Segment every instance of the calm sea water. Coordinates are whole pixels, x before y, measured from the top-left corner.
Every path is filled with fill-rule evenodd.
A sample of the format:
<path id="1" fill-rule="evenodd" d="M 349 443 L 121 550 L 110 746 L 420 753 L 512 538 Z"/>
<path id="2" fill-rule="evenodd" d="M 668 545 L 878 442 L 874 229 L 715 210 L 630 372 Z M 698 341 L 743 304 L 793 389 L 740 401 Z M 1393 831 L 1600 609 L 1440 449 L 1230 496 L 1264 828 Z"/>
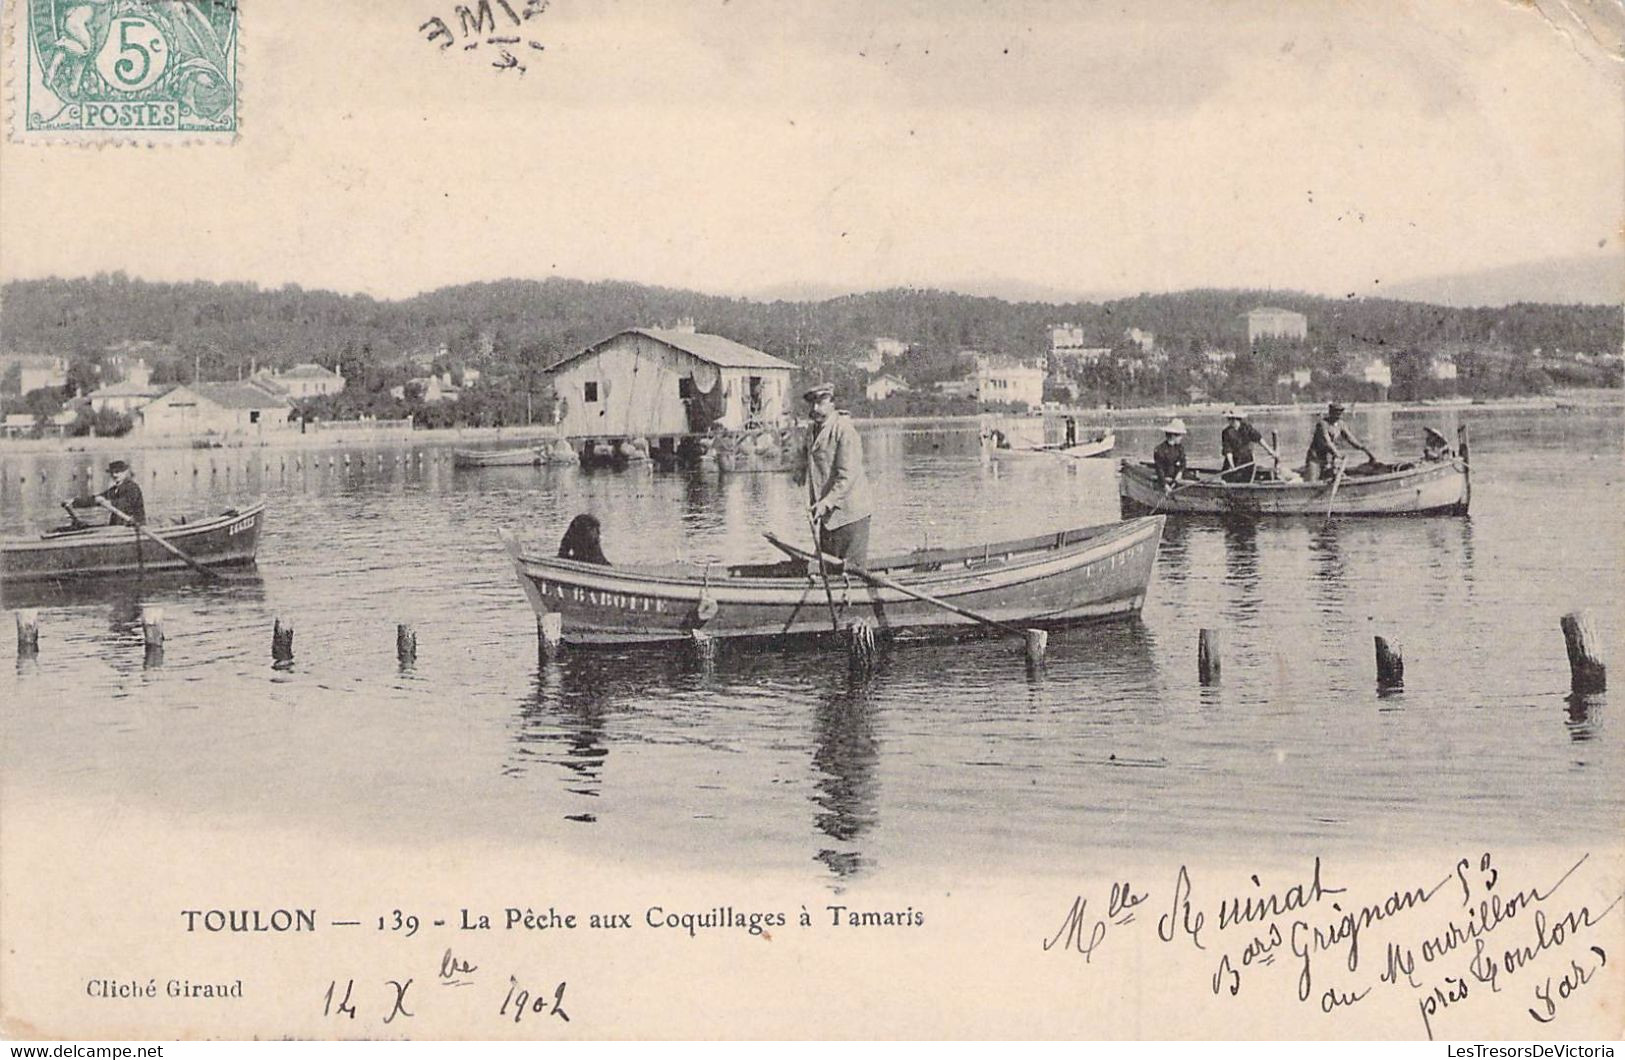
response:
<path id="1" fill-rule="evenodd" d="M 801 871 L 826 880 L 883 878 L 889 869 L 985 862 L 1013 869 L 1116 848 L 1178 853 L 1269 844 L 1365 852 L 1448 840 L 1616 837 L 1625 806 L 1621 727 L 1605 699 L 1571 704 L 1559 615 L 1585 606 L 1618 664 L 1625 532 L 1619 497 L 1625 427 L 1619 411 L 1514 413 L 1474 409 L 1429 417 L 1380 411 L 1356 417 L 1355 429 L 1402 459 L 1420 450 L 1422 425 L 1468 417 L 1476 458 L 1472 517 L 1241 525 L 1171 522 L 1141 619 L 1052 635 L 1047 672 L 1029 678 L 1019 644 L 998 640 L 898 649 L 867 682 L 853 682 L 841 657 L 810 647 L 769 654 L 723 653 L 713 666 L 672 651 L 577 652 L 539 663 L 532 616 L 496 536 L 505 527 L 551 548 L 574 513 L 598 512 L 614 562 L 777 558 L 760 533 L 804 534 L 798 492 L 784 475 L 514 468 L 454 471 L 446 448 L 148 451 L 132 454 L 152 516 L 209 511 L 261 496 L 270 504 L 257 570 L 213 585 L 184 574 L 6 603 L 41 608 L 41 656 L 13 666 L 10 628 L 0 640 L 1 795 L 24 791 L 148 805 L 201 822 L 229 818 L 379 838 L 478 833 L 661 864 Z M 930 430 L 911 424 L 866 428 L 865 449 L 881 502 L 872 549 L 881 552 L 1011 537 L 1116 519 L 1115 461 L 982 463 L 971 428 Z M 0 534 L 24 534 L 57 521 L 56 503 L 105 455 L 0 455 Z M 1373 633 L 1404 644 L 1406 690 L 1381 698 L 1374 687 Z M 162 666 L 144 668 L 138 613 L 142 603 L 164 607 L 169 641 Z M 1200 627 L 1225 631 L 1223 684 L 1200 688 L 1194 653 Z M 295 625 L 296 666 L 273 671 L 268 649 L 274 615 Z M 403 673 L 394 656 L 398 622 L 418 629 L 418 665 Z M 1154 427 L 1119 427 L 1119 456 L 1149 454 Z M 1301 455 L 1308 415 L 1263 421 Z M 1218 423 L 1193 422 L 1195 454 L 1216 452 Z"/>

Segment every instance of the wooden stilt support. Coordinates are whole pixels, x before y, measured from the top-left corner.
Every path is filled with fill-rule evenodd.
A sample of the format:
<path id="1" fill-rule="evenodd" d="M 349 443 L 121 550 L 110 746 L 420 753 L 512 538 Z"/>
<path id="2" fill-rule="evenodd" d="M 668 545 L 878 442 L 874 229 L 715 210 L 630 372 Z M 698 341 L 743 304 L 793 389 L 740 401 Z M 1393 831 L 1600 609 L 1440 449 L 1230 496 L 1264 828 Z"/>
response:
<path id="1" fill-rule="evenodd" d="M 1571 692 L 1581 695 L 1605 692 L 1606 688 L 1606 666 L 1602 658 L 1595 653 L 1598 638 L 1591 625 L 1589 615 L 1581 610 L 1562 616 L 1561 627 L 1564 635 L 1571 671 Z"/>
<path id="2" fill-rule="evenodd" d="M 31 658 L 37 656 L 39 632 L 37 610 L 30 609 L 16 611 L 17 639 L 17 653 L 19 658 Z"/>
<path id="3" fill-rule="evenodd" d="M 562 613 L 556 612 L 549 612 L 538 619 L 538 636 L 539 646 L 544 655 L 549 656 L 556 654 L 562 643 Z"/>
<path id="4" fill-rule="evenodd" d="M 705 666 L 714 663 L 716 655 L 716 640 L 710 633 L 699 629 L 692 629 L 690 633 L 690 640 L 697 659 Z"/>
<path id="5" fill-rule="evenodd" d="M 403 668 L 409 668 L 415 665 L 417 649 L 417 638 L 414 628 L 408 624 L 399 624 L 397 628 L 397 653 L 399 665 Z"/>
<path id="6" fill-rule="evenodd" d="M 1391 643 L 1382 636 L 1375 636 L 1374 640 L 1377 672 L 1377 682 L 1379 690 L 1386 691 L 1401 690 L 1404 684 L 1404 663 L 1402 646 L 1397 643 Z"/>
<path id="7" fill-rule="evenodd" d="M 161 664 L 163 660 L 165 635 L 164 626 L 164 610 L 160 607 L 148 605 L 142 608 L 141 615 L 145 660 L 145 665 L 152 666 Z"/>
<path id="8" fill-rule="evenodd" d="M 291 667 L 294 656 L 293 648 L 294 626 L 280 617 L 274 618 L 272 649 L 273 664 L 280 669 Z"/>
<path id="9" fill-rule="evenodd" d="M 1199 682 L 1205 686 L 1219 683 L 1221 678 L 1222 664 L 1221 639 L 1219 629 L 1204 628 L 1199 631 L 1198 660 Z"/>

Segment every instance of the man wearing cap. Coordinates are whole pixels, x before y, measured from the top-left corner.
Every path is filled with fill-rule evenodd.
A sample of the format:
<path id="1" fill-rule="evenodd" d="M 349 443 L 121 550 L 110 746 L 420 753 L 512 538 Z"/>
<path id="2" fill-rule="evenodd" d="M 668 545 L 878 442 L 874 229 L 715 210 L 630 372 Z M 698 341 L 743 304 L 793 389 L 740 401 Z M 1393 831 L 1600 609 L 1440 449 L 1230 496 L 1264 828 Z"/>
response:
<path id="1" fill-rule="evenodd" d="M 1424 440 L 1423 461 L 1428 462 L 1441 462 L 1455 455 L 1449 444 L 1447 437 L 1441 432 L 1431 427 L 1424 427 Z"/>
<path id="2" fill-rule="evenodd" d="M 1252 447 L 1256 443 L 1278 461 L 1279 457 L 1254 426 L 1247 421 L 1242 411 L 1232 406 L 1225 414 L 1227 424 L 1221 434 L 1222 464 L 1222 478 L 1228 482 L 1252 482 L 1256 476 L 1256 467 Z"/>
<path id="3" fill-rule="evenodd" d="M 812 422 L 806 448 L 806 461 L 796 479 L 807 483 L 811 515 L 819 529 L 819 548 L 824 554 L 844 558 L 861 567 L 866 561 L 872 510 L 863 462 L 863 453 L 858 431 L 847 415 L 836 410 L 832 384 L 820 384 L 804 392 Z"/>
<path id="4" fill-rule="evenodd" d="M 1334 478 L 1344 458 L 1338 447 L 1340 442 L 1363 452 L 1371 459 L 1375 459 L 1371 451 L 1354 437 L 1341 420 L 1346 407 L 1341 402 L 1331 402 L 1324 416 L 1316 421 L 1306 460 L 1306 476 L 1310 481 Z"/>
<path id="5" fill-rule="evenodd" d="M 1166 438 L 1155 449 L 1153 459 L 1158 485 L 1167 493 L 1171 493 L 1178 479 L 1184 474 L 1187 462 L 1183 441 L 1187 431 L 1182 419 L 1176 417 L 1168 422 L 1163 429 Z"/>
<path id="6" fill-rule="evenodd" d="M 67 503 L 73 508 L 89 508 L 98 507 L 98 498 L 105 501 L 119 513 L 109 513 L 108 525 L 145 524 L 145 518 L 143 494 L 128 464 L 121 460 L 114 460 L 106 467 L 113 484 L 100 494 L 86 498 L 75 498 Z"/>

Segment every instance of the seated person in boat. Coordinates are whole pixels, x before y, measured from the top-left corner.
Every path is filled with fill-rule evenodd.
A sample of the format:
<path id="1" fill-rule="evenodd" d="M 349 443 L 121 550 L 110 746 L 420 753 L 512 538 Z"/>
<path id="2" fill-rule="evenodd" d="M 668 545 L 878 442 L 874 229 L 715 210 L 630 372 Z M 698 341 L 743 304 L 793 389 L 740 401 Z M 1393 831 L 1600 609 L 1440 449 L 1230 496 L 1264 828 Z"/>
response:
<path id="1" fill-rule="evenodd" d="M 606 566 L 610 565 L 601 548 L 601 524 L 597 517 L 584 513 L 576 516 L 569 525 L 562 539 L 558 554 L 559 558 L 571 559 L 576 561 Z"/>
<path id="2" fill-rule="evenodd" d="M 70 508 L 89 508 L 100 507 L 99 501 L 104 501 L 117 512 L 110 512 L 107 526 L 145 524 L 144 500 L 141 488 L 134 480 L 133 472 L 125 461 L 115 459 L 107 467 L 107 471 L 113 482 L 102 493 L 89 497 L 75 498 L 67 502 Z"/>
<path id="3" fill-rule="evenodd" d="M 1010 444 L 1007 437 L 1003 431 L 998 429 L 990 429 L 983 432 L 981 436 L 984 444 L 996 449 L 1010 449 Z"/>
<path id="4" fill-rule="evenodd" d="M 847 415 L 836 410 L 832 384 L 821 384 L 804 392 L 811 420 L 805 457 L 797 472 L 797 481 L 808 486 L 810 516 L 818 528 L 819 548 L 824 554 L 845 559 L 861 567 L 866 561 L 872 510 L 864 467 L 862 446 L 858 431 Z"/>
<path id="5" fill-rule="evenodd" d="M 1153 459 L 1158 485 L 1167 493 L 1171 493 L 1176 482 L 1186 473 L 1187 460 L 1183 443 L 1187 431 L 1182 419 L 1177 417 L 1168 422 L 1163 429 L 1166 438 L 1154 449 Z"/>
<path id="6" fill-rule="evenodd" d="M 1228 482 L 1250 482 L 1259 477 L 1252 446 L 1257 444 L 1278 461 L 1278 456 L 1273 448 L 1265 441 L 1260 433 L 1245 417 L 1241 410 L 1233 407 L 1225 412 L 1227 424 L 1221 434 L 1222 464 L 1222 478 Z"/>
<path id="7" fill-rule="evenodd" d="M 1306 460 L 1305 478 L 1312 481 L 1333 479 L 1346 458 L 1339 445 L 1363 451 L 1370 460 L 1376 459 L 1370 449 L 1355 438 L 1342 421 L 1345 405 L 1339 402 L 1331 402 L 1325 415 L 1316 421 Z"/>
<path id="8" fill-rule="evenodd" d="M 1455 454 L 1446 437 L 1442 432 L 1427 426 L 1424 430 L 1424 446 L 1422 459 L 1426 462 L 1442 462 L 1454 458 Z"/>

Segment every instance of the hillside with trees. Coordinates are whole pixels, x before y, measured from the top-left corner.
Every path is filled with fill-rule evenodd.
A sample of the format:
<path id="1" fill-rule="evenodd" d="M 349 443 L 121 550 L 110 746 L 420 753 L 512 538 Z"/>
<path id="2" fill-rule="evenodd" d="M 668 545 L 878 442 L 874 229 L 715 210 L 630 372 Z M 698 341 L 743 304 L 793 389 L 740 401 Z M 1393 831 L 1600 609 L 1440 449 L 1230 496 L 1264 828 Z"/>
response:
<path id="1" fill-rule="evenodd" d="M 1038 360 L 1048 355 L 1050 326 L 1070 322 L 1115 354 L 1082 382 L 1086 398 L 1120 405 L 1177 399 L 1199 386 L 1216 398 L 1266 400 L 1280 372 L 1294 366 L 1313 368 L 1317 386 L 1347 386 L 1348 351 L 1382 351 L 1394 370 L 1394 397 L 1424 396 L 1430 382 L 1418 367 L 1435 350 L 1450 349 L 1463 364 L 1457 388 L 1468 394 L 1532 393 L 1556 385 L 1619 385 L 1618 355 L 1625 343 L 1620 306 L 1523 304 L 1494 308 L 1455 308 L 1379 298 L 1334 299 L 1282 291 L 1196 290 L 1094 303 L 1018 303 L 926 289 L 895 289 L 809 302 L 764 302 L 620 282 L 510 280 L 449 287 L 394 301 L 287 286 L 273 289 L 238 283 L 152 283 L 114 273 L 87 278 L 14 281 L 0 288 L 4 351 L 69 356 L 80 390 L 116 344 L 143 339 L 171 351 L 170 362 L 156 366 L 155 379 L 243 379 L 255 369 L 313 362 L 341 369 L 349 384 L 343 396 L 325 401 L 322 414 L 394 416 L 409 404 L 388 394 L 422 372 L 479 370 L 484 397 L 437 414 L 464 422 L 524 422 L 525 411 L 548 407 L 545 366 L 625 327 L 670 325 L 681 319 L 804 366 L 811 374 L 859 387 L 863 376 L 851 364 L 880 335 L 906 342 L 910 352 L 891 370 L 919 388 L 962 372 L 964 349 Z M 1305 313 L 1310 325 L 1306 341 L 1248 348 L 1239 315 L 1262 304 Z M 1148 362 L 1123 336 L 1132 327 L 1155 333 L 1159 358 Z M 1214 379 L 1206 354 L 1216 349 L 1235 353 L 1222 379 Z"/>

